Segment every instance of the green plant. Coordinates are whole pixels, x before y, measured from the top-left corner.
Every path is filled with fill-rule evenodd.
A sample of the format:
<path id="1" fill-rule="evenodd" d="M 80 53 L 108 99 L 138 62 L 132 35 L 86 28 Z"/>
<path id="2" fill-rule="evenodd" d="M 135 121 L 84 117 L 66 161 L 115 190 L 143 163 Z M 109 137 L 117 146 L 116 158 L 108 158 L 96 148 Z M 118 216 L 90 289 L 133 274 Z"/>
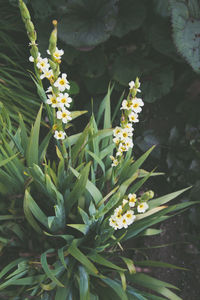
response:
<path id="1" fill-rule="evenodd" d="M 150 176 L 159 175 L 153 171 L 149 172 L 140 168 L 155 147 L 152 147 L 137 160 L 133 160 L 131 149 L 124 154 L 117 167 L 112 167 L 109 156 L 113 154 L 114 149 L 110 99 L 113 86 L 109 86 L 108 91 L 99 108 L 97 118 L 92 114 L 88 123 L 83 131 L 67 136 L 65 131 L 70 129 L 69 123 L 65 124 L 56 117 L 59 107 L 55 108 L 50 106 L 41 81 L 41 74 L 47 72 L 36 65 L 42 62 L 52 65 L 53 77 L 49 78 L 54 95 L 58 97 L 57 84 L 59 63 L 54 56 L 56 48 L 56 26 L 51 34 L 49 49 L 52 58 L 47 61 L 39 58 L 35 38 L 34 28 L 31 22 L 29 13 L 24 3 L 20 0 L 20 7 L 31 42 L 31 51 L 36 73 L 35 81 L 39 95 L 45 106 L 51 128 L 45 137 L 41 138 L 40 127 L 43 105 L 40 109 L 30 133 L 27 132 L 22 116 L 19 117 L 19 125 L 17 130 L 13 125 L 6 109 L 1 105 L 0 161 L 1 213 L 0 219 L 1 240 L 1 257 L 5 258 L 4 266 L 0 273 L 0 296 L 12 299 L 49 299 L 85 300 L 90 299 L 109 300 L 113 298 L 126 300 L 137 299 L 181 299 L 169 289 L 178 289 L 169 283 L 160 281 L 136 270 L 137 262 L 133 259 L 126 256 L 126 240 L 135 240 L 141 235 L 158 235 L 160 231 L 150 227 L 169 218 L 194 203 L 184 203 L 168 206 L 168 202 L 178 196 L 187 189 L 182 190 L 154 199 L 152 191 L 139 191 Z M 125 212 L 127 208 L 130 193 L 137 201 L 148 202 L 149 210 L 142 214 L 136 212 L 135 220 L 129 226 L 116 230 L 109 224 L 109 220 L 120 204 Z M 138 89 L 138 80 L 135 81 L 135 89 L 132 81 L 127 99 L 131 101 L 131 93 Z M 144 261 L 145 265 L 169 267 L 169 264 Z M 55 146 L 55 151 L 50 155 L 48 146 L 51 139 Z M 71 117 L 80 115 L 82 112 L 70 112 Z M 148 288 L 153 292 L 144 292 L 143 287 Z M 55 131 L 62 131 L 62 135 L 58 136 Z M 122 114 L 121 125 L 124 119 Z M 161 296 L 156 296 L 154 291 Z"/>

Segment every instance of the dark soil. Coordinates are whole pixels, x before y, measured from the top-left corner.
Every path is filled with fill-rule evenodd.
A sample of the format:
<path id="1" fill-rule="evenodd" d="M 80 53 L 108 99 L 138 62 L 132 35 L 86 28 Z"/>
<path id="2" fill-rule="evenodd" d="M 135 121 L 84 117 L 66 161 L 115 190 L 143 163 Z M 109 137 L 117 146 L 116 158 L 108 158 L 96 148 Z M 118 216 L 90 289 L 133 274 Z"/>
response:
<path id="1" fill-rule="evenodd" d="M 198 250 L 194 244 L 190 242 L 190 237 L 184 230 L 186 226 L 185 222 L 188 222 L 188 210 L 184 213 L 174 217 L 164 222 L 160 225 L 160 229 L 162 229 L 162 233 L 153 237 L 145 238 L 144 243 L 147 248 L 152 246 L 163 245 L 169 244 L 170 245 L 160 248 L 150 248 L 146 252 L 148 256 L 148 259 L 158 261 L 166 262 L 181 267 L 187 268 L 189 270 L 180 270 L 164 268 L 153 268 L 148 271 L 150 271 L 149 275 L 151 275 L 156 278 L 170 283 L 176 286 L 180 289 L 180 293 L 175 292 L 184 300 L 200 300 L 200 254 Z"/>

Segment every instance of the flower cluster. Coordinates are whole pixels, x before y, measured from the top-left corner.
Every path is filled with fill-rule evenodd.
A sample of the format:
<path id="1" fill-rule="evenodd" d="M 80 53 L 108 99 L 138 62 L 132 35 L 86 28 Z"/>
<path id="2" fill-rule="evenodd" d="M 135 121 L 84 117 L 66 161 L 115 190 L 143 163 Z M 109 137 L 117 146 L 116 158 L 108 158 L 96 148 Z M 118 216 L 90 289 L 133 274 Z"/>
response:
<path id="1" fill-rule="evenodd" d="M 109 225 L 115 229 L 115 230 L 119 229 L 126 228 L 130 225 L 135 221 L 136 217 L 135 213 L 142 213 L 146 212 L 149 207 L 148 203 L 147 202 L 148 200 L 153 198 L 154 194 L 153 191 L 149 191 L 144 193 L 141 197 L 137 197 L 135 193 L 129 193 L 127 197 L 126 197 L 122 200 L 122 204 L 117 207 L 114 211 L 114 213 L 109 219 Z"/>
<path id="2" fill-rule="evenodd" d="M 144 104 L 141 98 L 136 98 L 137 92 L 141 92 L 142 91 L 138 88 L 140 87 L 140 83 L 138 78 L 136 78 L 136 82 L 132 81 L 129 84 L 129 93 L 127 99 L 123 99 L 121 109 L 123 111 L 122 114 L 120 127 L 118 126 L 113 130 L 113 134 L 114 136 L 113 141 L 115 144 L 117 149 L 115 158 L 114 156 L 109 156 L 112 160 L 112 166 L 117 166 L 122 158 L 123 154 L 123 152 L 127 152 L 130 148 L 133 148 L 133 143 L 132 139 L 134 127 L 133 129 L 133 123 L 135 123 L 139 122 L 138 118 L 138 114 L 142 111 L 142 107 Z"/>
<path id="3" fill-rule="evenodd" d="M 52 108 L 56 109 L 56 116 L 57 120 L 61 120 L 65 124 L 72 119 L 70 111 L 68 109 L 72 100 L 69 96 L 69 94 L 65 91 L 70 89 L 69 83 L 67 79 L 67 74 L 63 73 L 57 72 L 56 77 L 54 71 L 50 68 L 50 64 L 48 58 L 42 58 L 40 52 L 35 60 L 32 55 L 28 58 L 31 62 L 35 62 L 36 66 L 40 73 L 40 79 L 47 78 L 51 85 L 46 91 L 47 95 L 47 102 Z M 49 50 L 47 50 L 47 53 L 52 56 L 52 57 L 56 63 L 60 64 L 61 60 L 61 56 L 65 53 L 62 49 L 60 50 L 56 47 L 55 51 L 51 54 Z M 54 138 L 58 139 L 65 139 L 66 133 L 62 130 L 55 130 Z M 58 124 L 54 125 L 55 129 L 63 126 L 57 122 Z"/>

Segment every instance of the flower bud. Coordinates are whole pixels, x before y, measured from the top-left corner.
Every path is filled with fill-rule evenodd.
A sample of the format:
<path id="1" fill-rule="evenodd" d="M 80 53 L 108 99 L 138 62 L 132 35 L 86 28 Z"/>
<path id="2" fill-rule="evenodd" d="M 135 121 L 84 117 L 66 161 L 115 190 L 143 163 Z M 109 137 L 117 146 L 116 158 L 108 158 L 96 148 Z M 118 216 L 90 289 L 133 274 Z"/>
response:
<path id="1" fill-rule="evenodd" d="M 49 43 L 49 50 L 51 54 L 51 55 L 55 52 L 57 43 L 57 21 L 55 20 L 53 20 L 54 29 L 51 34 L 50 36 Z"/>
<path id="2" fill-rule="evenodd" d="M 30 52 L 34 59 L 37 59 L 38 55 L 38 47 L 36 45 L 32 45 Z"/>
<path id="3" fill-rule="evenodd" d="M 23 1 L 21 0 L 19 0 L 19 6 L 22 18 L 24 22 L 29 19 L 30 21 L 30 14 L 27 7 Z"/>

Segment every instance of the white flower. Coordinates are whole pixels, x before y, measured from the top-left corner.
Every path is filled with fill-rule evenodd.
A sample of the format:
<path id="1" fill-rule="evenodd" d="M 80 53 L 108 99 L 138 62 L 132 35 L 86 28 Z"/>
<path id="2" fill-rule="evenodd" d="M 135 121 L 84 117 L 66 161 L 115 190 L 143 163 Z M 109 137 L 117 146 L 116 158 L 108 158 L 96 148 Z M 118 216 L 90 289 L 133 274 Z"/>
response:
<path id="1" fill-rule="evenodd" d="M 129 82 L 129 86 L 130 88 L 129 87 L 130 90 L 134 88 L 135 88 L 135 83 L 136 82 L 133 81 Z M 140 84 L 139 82 L 138 84 L 138 88 L 136 90 L 137 92 L 141 92 L 140 88 L 139 90 Z"/>
<path id="2" fill-rule="evenodd" d="M 138 98 L 135 98 L 131 100 L 131 106 L 132 110 L 136 113 L 140 113 L 142 110 L 141 106 L 144 106 L 144 101 L 143 103 L 142 99 Z"/>
<path id="3" fill-rule="evenodd" d="M 70 98 L 68 93 L 64 93 L 63 95 L 63 93 L 59 93 L 59 97 L 58 98 L 60 103 L 60 107 L 64 107 L 63 108 L 65 107 L 63 106 L 70 107 L 70 103 L 72 102 L 72 98 Z"/>
<path id="4" fill-rule="evenodd" d="M 122 203 L 122 207 L 124 207 L 128 202 L 128 200 L 124 199 L 123 199 Z"/>
<path id="5" fill-rule="evenodd" d="M 68 74 L 63 73 L 61 78 L 60 76 L 54 84 L 54 86 L 58 88 L 60 92 L 61 91 L 62 92 L 66 89 L 68 89 L 69 91 L 70 88 L 68 80 L 66 79 L 67 75 Z"/>
<path id="6" fill-rule="evenodd" d="M 69 111 L 65 109 L 61 110 L 63 111 L 57 111 L 57 117 L 58 119 L 62 119 L 62 122 L 66 124 L 68 121 L 68 120 L 72 120 L 70 111 Z"/>
<path id="7" fill-rule="evenodd" d="M 53 54 L 53 56 L 56 60 L 60 60 L 62 55 L 64 54 L 64 51 L 61 49 L 60 51 L 56 46 L 56 50 Z"/>
<path id="8" fill-rule="evenodd" d="M 48 59 L 46 58 L 42 59 L 41 57 L 38 57 L 37 62 L 37 68 L 41 70 L 42 71 L 47 71 L 45 70 L 49 69 L 50 65 L 49 66 Z"/>
<path id="9" fill-rule="evenodd" d="M 128 228 L 128 223 L 126 219 L 125 216 L 122 217 L 122 221 L 121 222 L 123 227 L 122 228 Z M 121 228 L 120 229 L 121 229 Z"/>
<path id="10" fill-rule="evenodd" d="M 129 117 L 129 121 L 134 123 L 139 122 L 138 118 L 138 114 L 137 114 L 133 112 L 131 112 L 128 117 Z"/>
<path id="11" fill-rule="evenodd" d="M 114 216 L 121 215 L 123 210 L 121 205 L 117 207 L 114 211 Z"/>
<path id="12" fill-rule="evenodd" d="M 138 213 L 144 213 L 149 207 L 147 203 L 148 202 L 143 202 L 139 204 L 137 208 Z"/>
<path id="13" fill-rule="evenodd" d="M 117 146 L 120 142 L 120 138 L 116 137 L 114 139 L 113 137 L 113 141 Z"/>
<path id="14" fill-rule="evenodd" d="M 127 150 L 126 146 L 122 143 L 120 143 L 118 147 L 118 150 L 116 154 L 116 158 L 118 156 L 122 156 L 123 152 L 126 152 Z"/>
<path id="15" fill-rule="evenodd" d="M 136 217 L 135 216 L 133 211 L 131 210 L 127 211 L 124 215 L 124 219 L 125 218 L 128 225 L 132 224 L 134 221 Z"/>
<path id="16" fill-rule="evenodd" d="M 129 193 L 128 197 L 129 201 L 129 205 L 130 207 L 134 207 L 137 200 L 137 198 L 136 194 L 133 194 Z"/>
<path id="17" fill-rule="evenodd" d="M 128 100 L 123 100 L 122 103 L 122 105 L 120 109 L 129 110 L 131 109 L 131 102 L 126 101 Z"/>
<path id="18" fill-rule="evenodd" d="M 132 123 L 127 123 L 125 126 L 126 130 L 129 132 L 133 132 L 134 130 L 133 126 L 132 128 Z"/>
<path id="19" fill-rule="evenodd" d="M 34 60 L 35 60 L 33 56 L 30 56 L 29 59 L 30 62 L 34 62 Z M 39 51 L 38 53 L 38 57 L 37 55 L 36 62 L 41 56 L 40 52 Z"/>
<path id="20" fill-rule="evenodd" d="M 56 46 L 56 49 L 54 53 L 53 52 L 53 56 L 56 60 L 60 60 L 62 55 L 64 54 L 64 51 L 61 49 L 60 51 Z M 49 50 L 48 49 L 47 52 L 50 56 L 51 54 Z"/>
<path id="21" fill-rule="evenodd" d="M 129 138 L 125 138 L 127 139 L 123 141 L 124 146 L 126 147 L 126 151 L 128 151 L 129 148 L 133 148 L 133 144 L 134 145 L 132 141 L 133 140 Z"/>
<path id="22" fill-rule="evenodd" d="M 45 69 L 44 68 L 43 73 L 40 77 L 42 79 L 46 78 L 49 79 L 53 78 L 53 72 L 50 68 L 50 71 L 49 69 Z"/>
<path id="23" fill-rule="evenodd" d="M 54 137 L 59 140 L 59 139 L 63 139 L 61 140 L 65 139 L 66 133 L 63 131 L 55 131 Z"/>
<path id="24" fill-rule="evenodd" d="M 52 91 L 52 86 L 49 86 L 47 90 L 46 89 L 46 93 L 52 93 L 53 89 Z"/>
<path id="25" fill-rule="evenodd" d="M 132 130 L 131 132 L 129 129 L 123 128 L 122 132 L 121 133 L 121 139 L 125 140 L 127 138 L 133 136 Z"/>
<path id="26" fill-rule="evenodd" d="M 53 108 L 59 107 L 59 102 L 57 98 L 55 97 L 57 96 L 51 95 L 46 95 L 48 96 L 47 103 L 47 104 L 52 105 Z"/>
<path id="27" fill-rule="evenodd" d="M 32 56 L 30 56 L 29 59 L 30 62 L 34 62 L 34 57 Z"/>
<path id="28" fill-rule="evenodd" d="M 112 161 L 112 162 L 111 166 L 114 167 L 118 165 L 119 163 L 119 161 L 115 158 L 112 156 L 110 156 L 110 157 Z"/>
<path id="29" fill-rule="evenodd" d="M 113 217 L 112 215 L 109 219 L 109 225 L 115 229 L 116 231 L 118 228 L 118 226 L 116 221 Z"/>
<path id="30" fill-rule="evenodd" d="M 116 137 L 120 137 L 121 136 L 122 128 L 118 126 L 114 128 L 116 129 L 113 130 L 113 135 Z"/>

